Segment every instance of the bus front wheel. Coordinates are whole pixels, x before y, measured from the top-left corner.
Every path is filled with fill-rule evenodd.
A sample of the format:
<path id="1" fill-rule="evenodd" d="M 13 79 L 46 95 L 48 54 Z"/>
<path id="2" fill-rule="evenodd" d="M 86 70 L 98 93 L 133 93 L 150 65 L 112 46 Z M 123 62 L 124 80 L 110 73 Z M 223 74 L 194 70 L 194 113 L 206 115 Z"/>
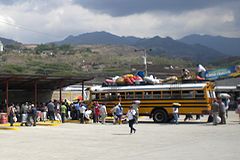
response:
<path id="1" fill-rule="evenodd" d="M 153 118 L 154 122 L 159 123 L 166 123 L 168 119 L 168 117 L 166 111 L 162 110 L 157 110 L 153 112 Z"/>

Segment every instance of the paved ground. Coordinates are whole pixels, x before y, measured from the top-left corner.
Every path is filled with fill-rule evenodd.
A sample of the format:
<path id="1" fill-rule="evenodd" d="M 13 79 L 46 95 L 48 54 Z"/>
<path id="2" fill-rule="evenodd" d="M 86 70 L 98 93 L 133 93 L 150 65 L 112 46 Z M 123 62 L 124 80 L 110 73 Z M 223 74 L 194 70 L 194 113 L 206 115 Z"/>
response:
<path id="1" fill-rule="evenodd" d="M 230 160 L 239 159 L 239 152 L 240 142 L 239 140 L 240 126 L 237 115 L 232 112 L 229 119 L 227 125 L 223 125 L 213 126 L 212 124 L 202 123 L 206 118 L 201 121 L 194 121 L 186 123 L 180 123 L 179 125 L 169 124 L 140 123 L 134 126 L 137 128 L 136 134 L 128 135 L 129 130 L 128 125 L 116 125 L 108 124 L 104 125 L 98 124 L 80 124 L 68 123 L 58 126 L 54 126 L 20 127 L 19 131 L 9 130 L 0 130 L 0 159 L 3 160 L 81 160 L 89 159 L 96 160 L 150 160 L 154 159 L 161 160 L 204 160 L 220 160 Z"/>

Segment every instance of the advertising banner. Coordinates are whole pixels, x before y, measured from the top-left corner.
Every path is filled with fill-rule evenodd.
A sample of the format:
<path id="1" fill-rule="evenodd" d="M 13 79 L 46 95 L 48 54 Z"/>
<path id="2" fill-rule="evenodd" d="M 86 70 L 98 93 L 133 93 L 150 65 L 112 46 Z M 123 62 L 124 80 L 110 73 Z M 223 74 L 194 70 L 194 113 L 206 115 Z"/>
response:
<path id="1" fill-rule="evenodd" d="M 240 65 L 235 65 L 237 66 L 232 66 L 228 68 L 224 68 L 213 70 L 207 70 L 205 73 L 205 79 L 208 80 L 215 80 L 219 79 L 232 78 L 240 76 Z"/>

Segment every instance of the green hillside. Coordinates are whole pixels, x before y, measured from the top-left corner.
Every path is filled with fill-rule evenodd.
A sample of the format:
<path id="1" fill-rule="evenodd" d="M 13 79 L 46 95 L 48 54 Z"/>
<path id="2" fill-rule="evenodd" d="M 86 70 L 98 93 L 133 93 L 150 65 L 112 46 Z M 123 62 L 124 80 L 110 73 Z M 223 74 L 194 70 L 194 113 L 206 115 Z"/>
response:
<path id="1" fill-rule="evenodd" d="M 139 52 L 135 52 L 136 47 L 129 46 L 123 45 L 80 45 L 76 46 L 64 45 L 57 46 L 53 44 L 49 44 L 45 45 L 38 45 L 34 47 L 30 47 L 26 46 L 6 48 L 6 50 L 0 54 L 0 73 L 25 74 L 31 74 L 54 75 L 79 75 L 85 73 L 113 75 L 126 73 L 133 72 L 131 66 L 134 65 L 143 64 L 143 53 Z M 154 55 L 148 55 L 149 65 L 159 65 L 160 67 L 169 66 L 188 67 L 195 66 L 192 62 L 178 58 L 170 58 L 162 56 Z"/>

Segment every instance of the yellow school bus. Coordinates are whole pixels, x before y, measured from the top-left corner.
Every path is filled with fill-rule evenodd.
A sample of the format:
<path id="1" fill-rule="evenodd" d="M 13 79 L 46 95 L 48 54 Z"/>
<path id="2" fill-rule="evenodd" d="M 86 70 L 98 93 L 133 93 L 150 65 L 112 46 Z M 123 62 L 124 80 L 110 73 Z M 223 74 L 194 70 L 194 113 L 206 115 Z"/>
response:
<path id="1" fill-rule="evenodd" d="M 95 86 L 88 88 L 89 94 L 89 105 L 91 106 L 94 101 L 98 101 L 100 103 L 105 103 L 107 108 L 108 114 L 111 114 L 110 110 L 119 103 L 119 97 L 121 97 L 121 104 L 125 113 L 134 100 L 140 100 L 139 115 L 142 116 L 148 116 L 154 120 L 154 122 L 160 123 L 169 122 L 172 118 L 172 103 L 176 102 L 181 104 L 181 107 L 179 109 L 179 114 L 182 115 L 190 114 L 199 115 L 209 114 L 211 107 L 212 99 L 215 98 L 214 84 L 210 82 L 203 82 L 201 83 L 183 83 L 171 84 L 149 85 L 123 86 L 109 86 L 105 87 L 101 86 Z"/>

